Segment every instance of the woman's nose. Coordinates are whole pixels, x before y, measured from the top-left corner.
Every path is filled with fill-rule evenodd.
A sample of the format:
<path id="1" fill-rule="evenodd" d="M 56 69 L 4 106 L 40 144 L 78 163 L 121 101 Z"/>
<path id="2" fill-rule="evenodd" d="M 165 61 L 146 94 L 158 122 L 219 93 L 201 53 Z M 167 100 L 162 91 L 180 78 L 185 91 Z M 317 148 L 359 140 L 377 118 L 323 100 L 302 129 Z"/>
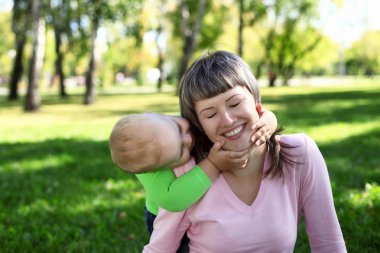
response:
<path id="1" fill-rule="evenodd" d="M 228 126 L 232 125 L 234 121 L 234 117 L 231 113 L 227 112 L 225 112 L 222 114 L 221 121 L 221 126 Z"/>

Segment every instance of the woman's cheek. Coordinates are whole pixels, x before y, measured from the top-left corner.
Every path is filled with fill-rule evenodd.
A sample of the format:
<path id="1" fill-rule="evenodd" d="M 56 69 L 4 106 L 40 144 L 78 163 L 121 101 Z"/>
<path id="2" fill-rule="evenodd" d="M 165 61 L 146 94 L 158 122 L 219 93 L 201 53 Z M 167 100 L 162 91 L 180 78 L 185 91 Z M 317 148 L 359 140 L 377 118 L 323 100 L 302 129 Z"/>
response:
<path id="1" fill-rule="evenodd" d="M 211 121 L 209 122 L 207 122 L 204 124 L 202 126 L 208 138 L 213 142 L 217 141 L 216 140 L 216 133 L 217 129 L 215 124 Z"/>

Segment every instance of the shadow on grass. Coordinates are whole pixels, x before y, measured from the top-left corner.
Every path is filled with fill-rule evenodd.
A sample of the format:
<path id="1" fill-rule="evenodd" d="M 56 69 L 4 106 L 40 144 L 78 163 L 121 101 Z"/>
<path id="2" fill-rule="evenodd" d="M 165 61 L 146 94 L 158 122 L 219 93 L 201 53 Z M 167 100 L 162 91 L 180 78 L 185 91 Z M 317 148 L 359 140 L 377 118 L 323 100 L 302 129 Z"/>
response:
<path id="1" fill-rule="evenodd" d="M 0 243 L 3 252 L 139 252 L 148 239 L 143 218 L 143 190 L 134 177 L 119 170 L 111 163 L 107 142 L 73 139 L 53 139 L 41 142 L 0 143 L 0 163 Z M 380 238 L 376 228 L 380 226 L 377 216 L 380 211 L 379 202 L 380 197 L 366 205 L 353 205 L 347 197 L 351 191 L 363 191 L 366 182 L 380 182 L 380 142 L 380 126 L 366 132 L 343 140 L 338 143 L 325 143 L 319 146 L 327 162 L 331 180 L 333 184 L 336 207 L 349 252 L 375 252 Z M 378 120 L 380 104 L 380 91 L 355 91 L 353 92 L 325 92 L 297 95 L 269 96 L 263 98 L 264 103 L 277 104 L 284 107 L 275 111 L 280 121 L 285 120 L 290 125 L 310 127 L 337 122 L 352 123 L 363 123 Z M 178 107 L 173 104 L 150 103 L 143 110 L 166 113 Z M 300 234 L 295 252 L 309 252 L 307 238 Z M 139 112 L 131 107 L 120 111 L 104 110 L 104 114 L 121 114 Z M 81 103 L 82 96 L 74 96 L 63 103 L 72 104 Z M 48 105 L 59 104 L 63 102 L 53 97 L 43 101 Z M 156 94 L 140 94 L 141 99 L 149 99 Z M 7 105 L 0 103 L 0 108 Z M 330 106 L 336 102 L 338 106 Z"/>
<path id="2" fill-rule="evenodd" d="M 3 252 L 139 252 L 148 239 L 143 212 L 144 198 L 143 189 L 137 181 L 134 176 L 123 172 L 112 164 L 109 154 L 108 143 L 104 141 L 100 142 L 86 140 L 64 139 L 52 139 L 44 142 L 0 144 L 0 154 L 2 161 L 0 168 L 0 237 L 0 243 Z"/>
<path id="3" fill-rule="evenodd" d="M 275 112 L 281 122 L 284 122 L 288 125 L 295 125 L 299 127 L 319 126 L 335 122 L 348 123 L 362 123 L 371 121 L 375 118 L 379 118 L 380 98 L 380 90 L 368 92 L 364 91 L 340 92 L 325 92 L 309 94 L 274 96 L 268 96 L 263 98 L 263 104 L 276 104 L 280 106 Z M 340 107 L 336 105 L 341 105 Z"/>
<path id="4" fill-rule="evenodd" d="M 327 163 L 331 182 L 333 186 L 334 200 L 336 209 L 348 251 L 349 252 L 376 252 L 380 247 L 380 233 L 377 228 L 380 226 L 380 220 L 377 215 L 380 211 L 380 191 L 373 196 L 368 196 L 368 193 L 363 194 L 367 183 L 380 183 L 380 157 L 378 153 L 380 149 L 380 125 L 379 127 L 360 135 L 352 136 L 338 143 L 330 143 L 318 145 Z M 299 229 L 295 252 L 310 252 L 310 250 L 304 226 L 300 226 Z M 352 193 L 362 194 L 362 197 L 352 197 Z M 356 205 L 355 201 L 361 203 Z"/>
<path id="5" fill-rule="evenodd" d="M 380 146 L 380 126 L 365 133 L 358 135 L 352 136 L 344 140 L 343 141 L 319 145 L 320 148 L 327 162 L 327 164 L 330 170 L 330 176 L 335 182 L 338 189 L 346 190 L 351 189 L 362 189 L 366 182 L 380 182 L 380 158 L 379 154 Z"/>

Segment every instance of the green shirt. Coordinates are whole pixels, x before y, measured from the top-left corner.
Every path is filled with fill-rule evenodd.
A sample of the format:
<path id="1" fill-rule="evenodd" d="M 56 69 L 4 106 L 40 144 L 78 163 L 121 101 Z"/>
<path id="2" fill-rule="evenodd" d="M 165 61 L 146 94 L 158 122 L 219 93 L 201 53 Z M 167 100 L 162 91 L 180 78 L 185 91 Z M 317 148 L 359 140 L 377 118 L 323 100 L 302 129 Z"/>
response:
<path id="1" fill-rule="evenodd" d="M 146 193 L 146 207 L 148 211 L 156 215 L 158 214 L 158 207 L 161 207 L 169 211 L 175 212 L 184 210 L 189 207 L 201 198 L 211 185 L 211 181 L 202 169 L 196 165 L 196 166 L 181 176 L 177 178 L 172 169 L 166 168 L 161 168 L 155 171 L 141 174 L 135 174 L 145 189 Z"/>

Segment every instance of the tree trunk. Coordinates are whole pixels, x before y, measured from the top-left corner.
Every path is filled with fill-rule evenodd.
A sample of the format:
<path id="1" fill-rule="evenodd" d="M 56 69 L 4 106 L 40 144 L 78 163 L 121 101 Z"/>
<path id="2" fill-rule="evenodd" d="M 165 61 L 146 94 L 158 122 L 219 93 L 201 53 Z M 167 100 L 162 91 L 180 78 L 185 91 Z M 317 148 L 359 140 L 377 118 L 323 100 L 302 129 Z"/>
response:
<path id="1" fill-rule="evenodd" d="M 19 96 L 18 95 L 18 84 L 22 76 L 23 72 L 23 61 L 22 63 L 24 49 L 26 41 L 26 30 L 24 33 L 20 35 L 16 35 L 16 54 L 11 75 L 11 79 L 9 85 L 9 92 L 8 99 L 11 100 L 17 100 Z"/>
<path id="2" fill-rule="evenodd" d="M 239 20 L 238 37 L 238 46 L 237 50 L 240 57 L 243 57 L 243 36 L 244 22 L 243 18 L 244 8 L 244 0 L 239 0 L 240 9 L 239 12 Z"/>
<path id="3" fill-rule="evenodd" d="M 162 90 L 162 86 L 164 79 L 164 75 L 163 66 L 164 60 L 163 51 L 160 45 L 159 44 L 159 37 L 161 33 L 161 29 L 158 29 L 158 31 L 156 39 L 156 44 L 158 52 L 158 62 L 157 67 L 159 71 L 159 76 L 157 84 L 157 91 L 160 93 Z"/>
<path id="4" fill-rule="evenodd" d="M 65 90 L 64 82 L 65 78 L 63 70 L 63 55 L 61 49 L 62 40 L 61 39 L 61 32 L 59 28 L 55 25 L 54 24 L 55 40 L 56 44 L 55 45 L 56 58 L 55 63 L 55 68 L 54 79 L 58 78 L 59 82 L 60 94 L 61 97 L 67 97 L 67 94 Z"/>
<path id="5" fill-rule="evenodd" d="M 269 81 L 269 87 L 275 87 L 275 84 L 276 78 L 270 78 Z"/>
<path id="6" fill-rule="evenodd" d="M 185 37 L 184 41 L 184 45 L 183 50 L 184 54 L 181 60 L 179 69 L 178 78 L 179 82 L 186 71 L 188 65 L 193 53 L 194 49 L 195 40 L 194 36 L 189 36 L 191 37 Z"/>
<path id="7" fill-rule="evenodd" d="M 255 78 L 258 80 L 261 76 L 262 72 L 263 61 L 261 60 L 260 60 L 257 65 L 255 74 Z"/>
<path id="8" fill-rule="evenodd" d="M 93 104 L 95 101 L 95 91 L 94 87 L 96 66 L 96 46 L 97 32 L 99 24 L 99 18 L 96 14 L 93 18 L 92 23 L 91 45 L 91 55 L 88 67 L 85 78 L 85 84 L 86 88 L 84 100 L 84 104 L 89 105 L 89 104 Z"/>
<path id="9" fill-rule="evenodd" d="M 277 75 L 273 70 L 271 66 L 269 64 L 268 77 L 269 83 L 269 87 L 273 87 L 275 86 L 275 82 L 277 79 Z"/>
<path id="10" fill-rule="evenodd" d="M 196 48 L 197 44 L 197 38 L 200 31 L 205 10 L 206 0 L 200 0 L 198 4 L 197 16 L 192 28 L 190 26 L 190 15 L 189 10 L 187 5 L 188 4 L 181 0 L 181 29 L 184 36 L 184 42 L 183 51 L 184 53 L 180 63 L 178 75 L 178 80 L 182 80 L 181 79 L 187 68 L 190 60 Z M 176 93 L 178 94 L 178 85 Z"/>
<path id="11" fill-rule="evenodd" d="M 40 77 L 41 71 L 43 64 L 43 60 L 45 48 L 45 23 L 44 19 L 40 16 L 42 5 L 41 1 L 32 1 L 32 15 L 33 19 L 32 26 L 33 39 L 32 54 L 30 61 L 28 77 L 28 84 L 26 98 L 24 108 L 25 111 L 37 111 L 40 107 L 40 98 L 38 88 L 38 82 Z"/>

